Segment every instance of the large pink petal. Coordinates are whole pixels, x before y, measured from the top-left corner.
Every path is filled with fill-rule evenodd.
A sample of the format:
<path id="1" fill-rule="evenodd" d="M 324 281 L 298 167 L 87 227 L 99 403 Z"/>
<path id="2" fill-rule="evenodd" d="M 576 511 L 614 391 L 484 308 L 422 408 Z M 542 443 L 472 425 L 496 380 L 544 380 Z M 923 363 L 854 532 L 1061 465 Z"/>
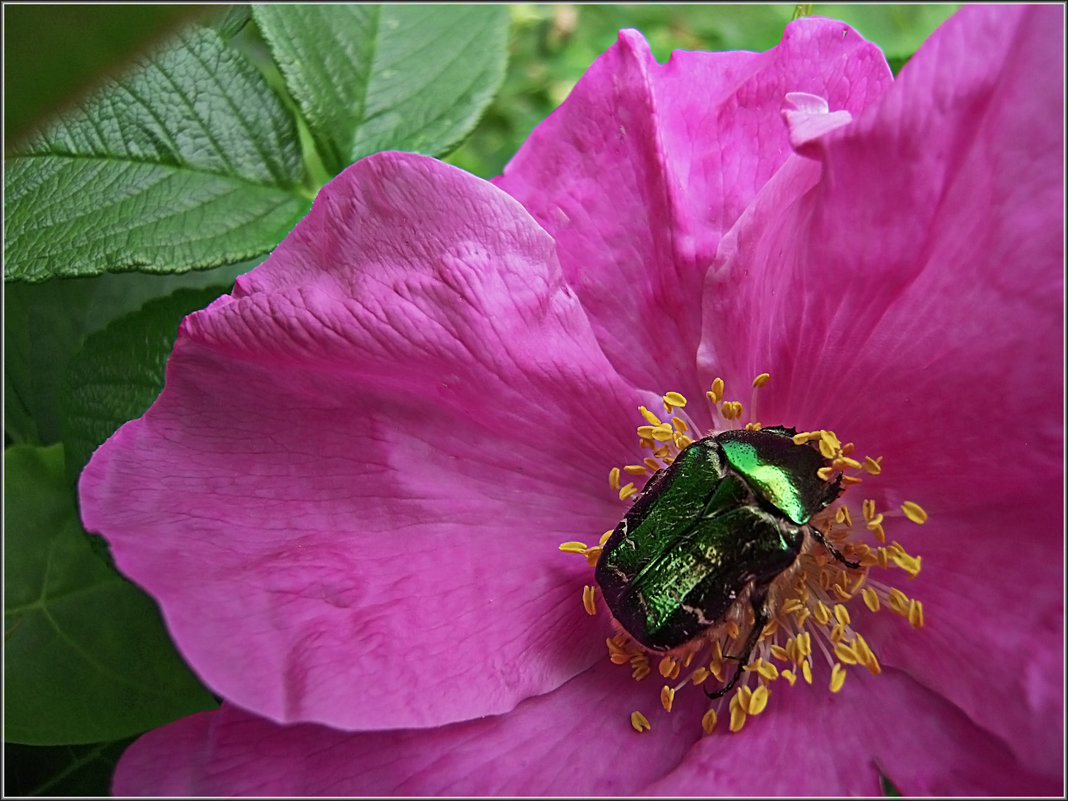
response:
<path id="1" fill-rule="evenodd" d="M 651 678 L 636 686 L 627 668 L 613 665 L 606 660 L 550 694 L 526 700 L 510 714 L 433 729 L 370 733 L 344 733 L 314 725 L 278 726 L 227 705 L 216 711 L 195 715 L 144 735 L 126 751 L 116 771 L 113 790 L 118 795 L 446 795 L 542 795 L 572 797 L 595 795 L 632 795 L 677 766 L 700 733 L 701 707 L 669 715 L 660 708 Z M 654 728 L 639 736 L 630 725 L 629 716 L 634 709 L 644 709 Z"/>
<path id="2" fill-rule="evenodd" d="M 654 401 L 627 388 L 600 353 L 580 305 L 561 278 L 550 239 L 514 200 L 488 183 L 428 158 L 388 153 L 361 160 L 323 190 L 309 215 L 263 266 L 239 280 L 236 292 L 184 321 L 168 370 L 166 389 L 144 417 L 125 426 L 97 452 L 81 478 L 82 515 L 87 528 L 107 536 L 119 568 L 158 599 L 175 640 L 192 666 L 217 693 L 268 718 L 364 729 L 433 725 L 505 711 L 566 681 L 604 651 L 597 624 L 582 609 L 581 586 L 591 576 L 583 559 L 556 550 L 565 539 L 591 542 L 616 523 L 623 509 L 606 482 L 608 467 L 633 460 L 635 405 Z"/>
<path id="3" fill-rule="evenodd" d="M 1022 795 L 1055 793 L 1062 781 L 1027 772 L 1018 764 L 1004 742 L 982 730 L 945 699 L 925 689 L 898 671 L 888 670 L 877 677 L 851 671 L 841 692 L 832 696 L 824 687 L 775 688 L 767 709 L 759 718 L 750 718 L 739 735 L 719 734 L 701 739 L 674 772 L 647 789 L 648 794 L 743 796 L 789 796 L 882 795 L 879 776 L 886 776 L 905 795 Z"/>
<path id="4" fill-rule="evenodd" d="M 812 150 L 820 161 L 796 158 L 775 176 L 735 230 L 725 238 L 707 290 L 708 324 L 701 354 L 707 378 L 722 373 L 736 385 L 765 369 L 774 376 L 759 400 L 762 422 L 833 428 L 864 452 L 886 455 L 885 472 L 846 497 L 874 497 L 892 511 L 904 498 L 921 502 L 932 515 L 923 530 L 898 521 L 890 534 L 926 558 L 916 591 L 932 619 L 931 629 L 892 643 L 888 656 L 1010 743 L 1020 760 L 1045 773 L 1057 745 L 1047 733 L 1059 727 L 1061 638 L 1063 430 L 1062 77 L 1048 66 L 1062 56 L 1062 8 L 965 8 L 930 39 L 879 104 Z M 931 637 L 912 652 L 914 639 Z"/>
<path id="5" fill-rule="evenodd" d="M 787 132 L 779 120 L 779 109 L 787 92 L 810 92 L 827 98 L 834 109 L 857 113 L 879 97 L 892 80 L 882 53 L 841 22 L 812 17 L 789 24 L 779 45 L 767 52 L 675 52 L 667 65 L 658 65 L 638 31 L 622 30 L 618 43 L 593 64 L 560 108 L 534 131 L 495 183 L 521 201 L 558 242 L 563 271 L 590 314 L 599 341 L 615 367 L 637 385 L 659 391 L 674 388 L 687 392 L 696 389 L 692 361 L 701 333 L 700 287 L 721 237 L 791 152 Z"/>

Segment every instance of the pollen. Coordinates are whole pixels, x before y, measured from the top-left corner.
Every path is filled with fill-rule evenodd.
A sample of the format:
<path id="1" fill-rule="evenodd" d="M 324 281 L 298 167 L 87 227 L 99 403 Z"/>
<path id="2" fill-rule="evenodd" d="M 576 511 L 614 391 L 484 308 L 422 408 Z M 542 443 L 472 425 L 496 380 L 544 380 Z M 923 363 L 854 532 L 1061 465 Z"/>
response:
<path id="1" fill-rule="evenodd" d="M 611 614 L 607 615 L 616 631 L 606 642 L 610 662 L 628 667 L 635 682 L 656 673 L 669 683 L 660 686 L 659 701 L 666 714 L 691 704 L 706 704 L 700 727 L 710 736 L 725 715 L 730 733 L 740 732 L 751 718 L 761 716 L 762 726 L 775 716 L 772 685 L 796 692 L 841 693 L 849 670 L 863 669 L 875 677 L 883 673 L 876 649 L 860 632 L 875 614 L 899 616 L 903 632 L 925 628 L 924 604 L 898 588 L 921 572 L 922 558 L 906 549 L 908 528 L 902 519 L 922 526 L 929 515 L 916 501 L 896 501 L 893 487 L 884 487 L 884 457 L 859 454 L 855 445 L 826 428 L 794 432 L 787 421 L 760 421 L 756 416 L 757 400 L 768 392 L 769 373 L 760 373 L 742 398 L 729 397 L 726 381 L 718 376 L 704 393 L 708 404 L 703 412 L 693 413 L 683 394 L 669 390 L 662 395 L 665 416 L 639 405 L 635 429 L 638 454 L 631 463 L 610 468 L 609 487 L 630 510 L 648 482 L 668 467 L 694 442 L 732 430 L 760 431 L 769 425 L 785 427 L 794 444 L 815 449 L 824 461 L 814 477 L 836 488 L 837 497 L 804 523 L 804 537 L 793 564 L 773 579 L 758 617 L 749 585 L 743 588 L 732 606 L 705 621 L 695 638 L 667 651 L 649 649 L 633 638 Z M 616 528 L 604 532 L 594 546 L 574 539 L 560 544 L 559 551 L 581 555 L 592 569 L 622 546 L 637 548 L 626 518 Z M 583 587 L 582 604 L 589 616 L 597 615 L 597 582 Z M 635 710 L 630 723 L 637 733 L 651 730 L 649 719 Z M 693 422 L 703 414 L 714 426 L 703 431 Z M 863 481 L 866 497 L 857 497 L 855 487 Z"/>

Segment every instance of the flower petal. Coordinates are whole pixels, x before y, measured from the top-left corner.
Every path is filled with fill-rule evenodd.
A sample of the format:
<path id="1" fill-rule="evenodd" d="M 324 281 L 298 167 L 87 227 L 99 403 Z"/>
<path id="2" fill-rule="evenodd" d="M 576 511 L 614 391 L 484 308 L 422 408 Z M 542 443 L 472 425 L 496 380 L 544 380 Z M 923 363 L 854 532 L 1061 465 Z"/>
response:
<path id="1" fill-rule="evenodd" d="M 931 515 L 923 529 L 900 538 L 906 548 L 925 557 L 916 592 L 927 608 L 930 629 L 908 638 L 870 637 L 877 654 L 889 643 L 889 664 L 899 664 L 1009 744 L 1023 765 L 1045 774 L 1058 748 L 1048 733 L 1059 729 L 1060 692 L 1056 691 L 1063 651 L 1062 566 L 1063 530 L 1063 350 L 1062 75 L 1048 66 L 1063 57 L 1062 9 L 1050 6 L 966 7 L 936 32 L 878 104 L 821 142 L 817 160 L 796 157 L 775 176 L 723 243 L 705 295 L 708 322 L 701 357 L 708 378 L 721 374 L 736 385 L 761 371 L 771 372 L 772 382 L 761 394 L 761 422 L 834 429 L 863 453 L 886 456 L 882 476 L 865 483 L 859 496 L 876 498 L 881 509 L 895 509 L 904 499 L 920 502 Z"/>
<path id="2" fill-rule="evenodd" d="M 716 734 L 698 741 L 679 767 L 664 779 L 645 790 L 650 795 L 692 795 L 713 793 L 725 796 L 802 796 L 883 795 L 879 775 L 886 776 L 905 795 L 1020 795 L 1053 793 L 1061 782 L 1023 771 L 1001 741 L 976 726 L 959 709 L 897 671 L 889 670 L 874 678 L 854 669 L 840 692 L 832 696 L 820 686 L 775 690 L 767 711 L 736 735 Z"/>
<path id="3" fill-rule="evenodd" d="M 318 721 L 341 728 L 371 729 L 434 725 L 509 710 L 525 697 L 551 690 L 590 664 L 602 652 L 599 624 L 582 609 L 582 582 L 590 575 L 584 560 L 556 550 L 567 539 L 593 543 L 623 512 L 606 479 L 608 468 L 631 459 L 635 405 L 654 401 L 621 382 L 598 349 L 580 306 L 561 279 L 551 240 L 512 199 L 486 182 L 427 158 L 386 152 L 359 162 L 323 190 L 310 213 L 265 264 L 240 279 L 235 293 L 185 320 L 169 365 L 165 391 L 142 419 L 128 424 L 99 449 L 81 479 L 81 508 L 86 527 L 107 536 L 120 569 L 157 598 L 179 649 L 210 687 L 237 704 L 277 721 Z"/>
<path id="4" fill-rule="evenodd" d="M 812 17 L 788 24 L 781 43 L 768 52 L 675 52 L 667 65 L 657 64 L 640 32 L 624 29 L 617 43 L 594 63 L 559 109 L 535 130 L 495 183 L 517 198 L 558 241 L 562 268 L 590 315 L 600 343 L 616 369 L 639 387 L 696 390 L 690 359 L 700 339 L 701 311 L 697 303 L 704 274 L 722 236 L 790 153 L 787 128 L 774 124 L 787 92 L 809 92 L 829 100 L 832 109 L 856 114 L 880 96 L 892 80 L 882 53 L 841 22 Z"/>
<path id="5" fill-rule="evenodd" d="M 929 489 L 919 501 L 938 511 L 1060 486 L 1062 440 L 1063 311 L 1062 78 L 1047 65 L 1061 53 L 1060 9 L 1048 5 L 965 9 L 944 25 L 914 57 L 882 101 L 826 140 L 822 164 L 797 157 L 777 175 L 724 241 L 705 290 L 706 326 L 700 357 L 706 383 L 718 374 L 743 387 L 759 372 L 771 372 L 772 382 L 760 399 L 763 422 L 835 429 L 859 447 L 885 454 L 899 487 Z"/>
<path id="6" fill-rule="evenodd" d="M 417 795 L 543 795 L 569 797 L 596 795 L 632 795 L 676 766 L 701 732 L 698 707 L 689 713 L 654 711 L 656 692 L 647 681 L 635 685 L 627 669 L 605 661 L 552 693 L 525 701 L 510 714 L 433 729 L 369 733 L 345 733 L 311 724 L 279 726 L 230 706 L 184 719 L 143 736 L 126 751 L 118 766 L 113 788 L 116 795 Z M 638 735 L 628 719 L 636 703 L 645 708 L 653 730 Z"/>

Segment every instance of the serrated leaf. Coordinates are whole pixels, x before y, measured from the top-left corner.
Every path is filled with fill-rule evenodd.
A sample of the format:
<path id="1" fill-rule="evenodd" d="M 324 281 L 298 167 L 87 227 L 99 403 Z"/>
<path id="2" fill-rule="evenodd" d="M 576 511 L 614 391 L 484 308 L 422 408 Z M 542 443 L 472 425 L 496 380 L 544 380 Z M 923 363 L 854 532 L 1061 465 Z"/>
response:
<path id="1" fill-rule="evenodd" d="M 5 652 L 4 656 L 5 740 L 30 745 L 95 743 L 129 737 L 191 713 L 216 706 L 215 701 L 182 661 L 165 630 L 154 602 L 94 556 L 76 513 L 72 494 L 65 478 L 62 445 L 43 448 L 16 446 L 4 451 L 5 500 L 4 577 Z"/>
<path id="2" fill-rule="evenodd" d="M 253 6 L 254 17 L 270 47 L 293 98 L 301 108 L 326 167 L 333 175 L 362 156 L 384 149 L 399 149 L 441 156 L 468 134 L 502 82 L 506 62 L 508 8 L 490 5 L 350 5 L 284 4 Z"/>
<path id="3" fill-rule="evenodd" d="M 143 308 L 114 321 L 104 329 L 88 337 L 69 365 L 61 399 L 63 440 L 65 444 L 68 477 L 74 480 L 88 461 L 94 450 L 125 422 L 143 414 L 163 389 L 166 362 L 173 348 L 179 323 L 190 312 L 203 308 L 226 290 L 222 286 L 196 290 L 185 289 L 147 303 Z"/>
<path id="4" fill-rule="evenodd" d="M 136 270 L 163 273 L 219 266 L 252 258 L 273 249 L 311 205 L 296 189 L 303 176 L 295 122 L 260 74 L 213 30 L 195 27 L 182 33 L 166 48 L 141 60 L 123 79 L 111 82 L 84 104 L 33 139 L 5 164 L 5 279 L 38 281 L 55 276 L 83 276 Z"/>
<path id="5" fill-rule="evenodd" d="M 4 302 L 5 358 L 4 363 L 5 397 L 4 418 L 5 432 L 11 444 L 50 444 L 61 439 L 59 400 L 68 363 L 81 346 L 86 335 L 101 329 L 114 319 L 139 308 L 150 299 L 167 295 L 180 288 L 216 287 L 219 293 L 231 285 L 236 275 L 253 268 L 257 260 L 210 270 L 168 275 L 153 275 L 140 273 L 110 274 L 86 278 L 59 279 L 33 284 L 22 282 L 6 284 Z"/>

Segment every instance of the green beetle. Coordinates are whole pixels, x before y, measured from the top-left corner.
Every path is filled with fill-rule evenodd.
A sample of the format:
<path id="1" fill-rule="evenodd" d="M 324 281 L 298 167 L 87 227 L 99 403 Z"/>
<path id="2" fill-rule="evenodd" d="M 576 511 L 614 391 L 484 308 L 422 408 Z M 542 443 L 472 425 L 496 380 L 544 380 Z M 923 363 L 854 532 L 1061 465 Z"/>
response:
<path id="1" fill-rule="evenodd" d="M 826 482 L 816 472 L 828 464 L 814 444 L 794 444 L 795 430 L 778 426 L 754 430 L 731 430 L 701 439 L 684 448 L 671 465 L 653 475 L 605 544 L 594 577 L 613 616 L 634 639 L 653 651 L 667 651 L 686 644 L 720 622 L 748 587 L 755 622 L 737 659 L 740 666 L 728 684 L 709 697 L 718 697 L 728 692 L 737 680 L 770 617 L 766 604 L 769 588 L 797 559 L 809 533 L 842 563 L 854 569 L 860 564 L 846 560 L 809 521 L 841 494 L 841 474 Z"/>

